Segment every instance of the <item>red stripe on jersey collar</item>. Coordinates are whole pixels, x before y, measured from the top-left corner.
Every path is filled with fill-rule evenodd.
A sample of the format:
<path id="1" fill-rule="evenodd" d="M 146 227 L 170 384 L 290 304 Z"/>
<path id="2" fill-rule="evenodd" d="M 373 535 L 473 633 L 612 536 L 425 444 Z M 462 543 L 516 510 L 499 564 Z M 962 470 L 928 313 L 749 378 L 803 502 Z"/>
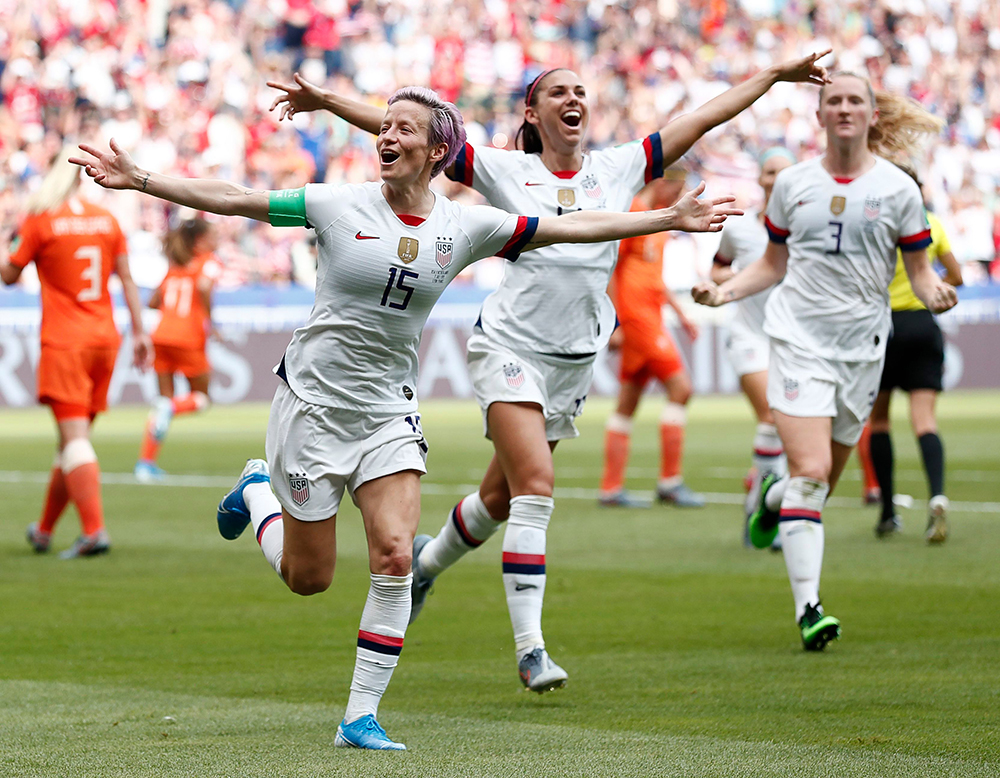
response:
<path id="1" fill-rule="evenodd" d="M 580 171 L 551 171 L 553 175 L 561 179 L 571 179 Z"/>
<path id="2" fill-rule="evenodd" d="M 833 176 L 836 183 L 844 185 L 849 184 L 854 180 L 854 178 Z"/>
<path id="3" fill-rule="evenodd" d="M 419 226 L 425 222 L 427 218 L 406 214 L 398 214 L 397 216 L 402 222 L 408 226 L 412 226 L 414 227 Z"/>

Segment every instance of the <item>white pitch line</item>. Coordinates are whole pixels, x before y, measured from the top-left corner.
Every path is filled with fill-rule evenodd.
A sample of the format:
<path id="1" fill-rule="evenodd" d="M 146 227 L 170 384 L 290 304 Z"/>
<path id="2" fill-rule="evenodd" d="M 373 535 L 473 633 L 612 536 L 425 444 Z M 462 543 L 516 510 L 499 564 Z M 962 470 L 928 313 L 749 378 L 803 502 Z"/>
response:
<path id="1" fill-rule="evenodd" d="M 138 483 L 132 473 L 113 473 L 103 472 L 102 484 L 144 487 L 184 487 L 229 489 L 234 483 L 234 477 L 190 474 L 166 475 L 163 480 L 152 484 Z M 464 496 L 477 489 L 479 484 L 445 484 L 423 481 L 421 485 L 421 493 L 437 496 Z M 46 484 L 50 477 L 50 473 L 33 471 L 0 471 L 0 483 L 23 483 Z M 1000 513 L 1000 502 L 967 502 L 951 501 L 949 511 L 955 513 Z M 556 487 L 553 494 L 555 498 L 591 501 L 596 501 L 600 492 L 595 489 L 566 487 Z M 744 493 L 728 493 L 704 492 L 707 503 L 722 505 L 743 505 L 745 498 Z M 860 508 L 857 497 L 833 497 L 828 501 L 834 508 Z M 654 492 L 637 490 L 630 493 L 637 497 L 651 501 L 656 497 Z M 914 500 L 912 509 L 922 509 L 926 507 L 926 501 Z"/>

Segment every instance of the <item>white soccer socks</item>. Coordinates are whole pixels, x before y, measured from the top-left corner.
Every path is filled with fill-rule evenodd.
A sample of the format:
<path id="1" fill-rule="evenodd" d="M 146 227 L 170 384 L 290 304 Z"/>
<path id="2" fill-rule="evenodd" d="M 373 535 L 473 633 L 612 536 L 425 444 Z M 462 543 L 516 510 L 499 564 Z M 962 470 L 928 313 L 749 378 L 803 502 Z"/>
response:
<path id="1" fill-rule="evenodd" d="M 510 499 L 510 511 L 504 538 L 502 559 L 503 579 L 514 636 L 517 660 L 536 646 L 544 647 L 541 625 L 541 616 L 546 579 L 545 566 L 546 531 L 554 506 L 553 498 L 537 495 L 522 495 Z"/>
<path id="2" fill-rule="evenodd" d="M 412 572 L 404 576 L 395 576 L 371 574 L 370 590 L 362 616 L 358 636 L 356 662 L 344 722 L 349 723 L 369 714 L 377 718 L 378 705 L 388 685 L 402 649 L 410 612 L 410 592 Z"/>
<path id="3" fill-rule="evenodd" d="M 480 546 L 494 534 L 503 522 L 492 519 L 478 493 L 478 490 L 462 499 L 452 510 L 445 524 L 436 536 L 423 547 L 420 554 L 420 571 L 424 576 L 435 577 L 452 565 L 468 552 Z"/>
<path id="4" fill-rule="evenodd" d="M 761 423 L 757 425 L 753 445 L 753 452 L 752 463 L 758 473 L 758 478 L 762 478 L 767 473 L 773 473 L 780 477 L 784 475 L 787 469 L 786 460 L 783 449 L 783 445 L 774 424 Z"/>
<path id="5" fill-rule="evenodd" d="M 283 524 L 281 507 L 268 482 L 249 483 L 244 489 L 243 496 L 250 514 L 255 536 L 268 563 L 274 568 L 278 575 L 282 578 L 281 567 L 283 548 Z"/>
<path id="6" fill-rule="evenodd" d="M 780 509 L 779 532 L 795 605 L 795 618 L 797 623 L 801 619 L 807 605 L 817 605 L 819 601 L 819 589 L 824 547 L 824 530 L 821 518 L 821 513 L 829 491 L 829 484 L 806 477 L 789 477 Z"/>

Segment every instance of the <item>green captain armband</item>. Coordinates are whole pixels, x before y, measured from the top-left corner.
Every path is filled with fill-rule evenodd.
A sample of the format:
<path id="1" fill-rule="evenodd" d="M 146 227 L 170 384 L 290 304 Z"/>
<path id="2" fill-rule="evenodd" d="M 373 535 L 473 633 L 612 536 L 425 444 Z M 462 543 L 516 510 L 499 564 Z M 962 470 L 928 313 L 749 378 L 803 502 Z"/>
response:
<path id="1" fill-rule="evenodd" d="M 270 224 L 277 227 L 288 227 L 307 226 L 305 195 L 305 188 L 270 191 L 269 200 L 268 216 Z"/>

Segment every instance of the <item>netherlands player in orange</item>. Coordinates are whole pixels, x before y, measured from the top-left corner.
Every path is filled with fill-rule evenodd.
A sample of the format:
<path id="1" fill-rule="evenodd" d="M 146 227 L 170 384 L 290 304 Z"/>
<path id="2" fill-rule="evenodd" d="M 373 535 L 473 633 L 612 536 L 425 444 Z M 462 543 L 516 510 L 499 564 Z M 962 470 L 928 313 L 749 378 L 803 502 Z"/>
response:
<path id="1" fill-rule="evenodd" d="M 632 421 L 643 391 L 650 378 L 659 379 L 667 392 L 667 402 L 660 417 L 661 467 L 656 492 L 658 500 L 681 507 L 704 507 L 704 498 L 684 484 L 681 468 L 687 405 L 692 393 L 691 382 L 676 345 L 663 323 L 662 306 L 668 305 L 675 310 L 682 328 L 693 341 L 697 336 L 698 328 L 685 314 L 663 281 L 663 257 L 668 233 L 622 240 L 609 291 L 621 326 L 612 341 L 621 349 L 620 388 L 616 410 L 606 423 L 604 469 L 599 500 L 601 505 L 612 507 L 648 507 L 647 503 L 631 497 L 623 488 L 629 452 Z M 655 179 L 639 192 L 632 204 L 632 212 L 671 206 L 684 191 L 685 171 L 675 168 L 666 170 L 663 178 Z"/>
<path id="2" fill-rule="evenodd" d="M 108 280 L 113 271 L 119 275 L 131 317 L 135 363 L 144 368 L 150 355 L 150 341 L 142 327 L 139 295 L 130 275 L 125 238 L 115 218 L 108 211 L 79 198 L 79 169 L 68 161 L 72 151 L 66 146 L 58 155 L 38 190 L 27 201 L 27 214 L 12 241 L 10 256 L 0 259 L 0 278 L 8 285 L 16 283 L 25 267 L 34 260 L 41 285 L 41 347 L 37 380 L 38 401 L 51 407 L 58 428 L 58 452 L 51 475 L 40 522 L 30 524 L 27 531 L 28 542 L 39 554 L 48 550 L 55 525 L 70 500 L 76 506 L 82 525 L 82 534 L 61 557 L 71 558 L 107 553 L 110 544 L 104 521 L 98 460 L 88 434 L 96 415 L 107 408 L 107 393 L 121 339 L 115 326 Z"/>
<path id="3" fill-rule="evenodd" d="M 206 410 L 210 403 L 208 391 L 211 370 L 206 354 L 207 339 L 211 329 L 211 295 L 220 268 L 213 254 L 217 236 L 211 224 L 200 217 L 184 222 L 167 234 L 164 240 L 164 251 L 170 264 L 167 275 L 149 300 L 149 307 L 161 309 L 162 317 L 152 336 L 155 369 L 160 396 L 154 401 L 147 423 L 139 458 L 134 470 L 135 477 L 143 483 L 161 479 L 164 471 L 155 463 L 173 416 Z M 187 379 L 191 391 L 181 396 L 175 396 L 174 379 L 178 372 Z"/>

